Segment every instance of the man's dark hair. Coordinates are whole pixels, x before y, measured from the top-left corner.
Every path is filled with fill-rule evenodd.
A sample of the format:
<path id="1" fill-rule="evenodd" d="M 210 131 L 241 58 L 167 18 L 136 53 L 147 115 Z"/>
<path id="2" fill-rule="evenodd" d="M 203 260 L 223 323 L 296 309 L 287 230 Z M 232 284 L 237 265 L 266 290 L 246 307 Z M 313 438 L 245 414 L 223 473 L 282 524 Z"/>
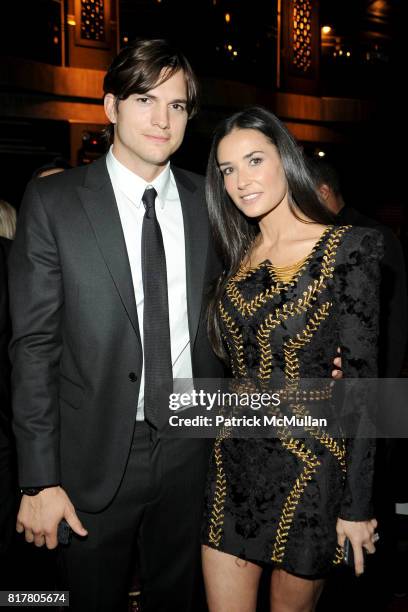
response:
<path id="1" fill-rule="evenodd" d="M 181 69 L 185 73 L 187 91 L 187 111 L 190 119 L 197 112 L 198 102 L 198 81 L 186 57 L 179 51 L 174 48 L 164 39 L 156 39 L 146 40 L 136 39 L 121 50 L 109 67 L 104 79 L 103 87 L 105 95 L 111 92 L 116 98 L 116 103 L 127 98 L 134 93 L 143 94 L 166 81 Z M 112 139 L 113 133 L 113 124 L 109 125 L 104 134 Z"/>
<path id="2" fill-rule="evenodd" d="M 32 178 L 36 178 L 41 176 L 43 172 L 55 169 L 60 168 L 64 170 L 71 169 L 72 165 L 63 157 L 57 156 L 51 161 L 35 169 L 32 175 Z"/>
<path id="3" fill-rule="evenodd" d="M 341 195 L 341 183 L 338 171 L 336 169 L 333 165 L 326 161 L 321 159 L 313 159 L 309 158 L 307 161 L 307 165 L 316 187 L 317 188 L 324 184 L 328 185 L 336 195 Z"/>

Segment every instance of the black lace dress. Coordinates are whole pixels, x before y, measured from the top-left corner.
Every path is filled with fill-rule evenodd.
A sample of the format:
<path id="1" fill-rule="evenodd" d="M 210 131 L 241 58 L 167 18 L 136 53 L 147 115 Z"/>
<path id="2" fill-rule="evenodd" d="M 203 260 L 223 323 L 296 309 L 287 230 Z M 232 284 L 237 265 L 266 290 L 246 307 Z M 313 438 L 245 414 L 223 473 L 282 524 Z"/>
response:
<path id="1" fill-rule="evenodd" d="M 345 440 L 331 437 L 320 430 L 314 430 L 309 436 L 292 438 L 283 431 L 275 438 L 238 438 L 221 435 L 215 440 L 208 476 L 202 537 L 203 543 L 241 558 L 263 563 L 273 563 L 291 573 L 308 577 L 323 575 L 342 559 L 342 550 L 337 546 L 336 523 L 338 517 L 355 521 L 372 519 L 371 489 L 375 443 L 372 439 Z M 329 227 L 325 231 L 302 267 L 288 284 L 279 283 L 269 260 L 249 270 L 240 270 L 229 282 L 219 306 L 220 321 L 234 377 L 266 382 L 274 377 L 289 386 L 304 378 L 329 379 L 337 347 L 341 346 L 344 377 L 375 377 L 377 373 L 379 259 L 382 255 L 382 237 L 375 230 L 348 226 Z"/>

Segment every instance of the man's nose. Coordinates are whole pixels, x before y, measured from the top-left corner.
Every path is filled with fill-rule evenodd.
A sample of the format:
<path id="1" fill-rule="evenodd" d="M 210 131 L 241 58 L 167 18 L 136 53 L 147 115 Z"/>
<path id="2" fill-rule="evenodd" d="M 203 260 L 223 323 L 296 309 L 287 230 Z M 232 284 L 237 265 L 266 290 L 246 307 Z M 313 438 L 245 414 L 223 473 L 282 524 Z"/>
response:
<path id="1" fill-rule="evenodd" d="M 161 129 L 165 129 L 169 127 L 169 114 L 167 106 L 157 105 L 153 112 L 152 121 L 153 125 L 158 125 Z"/>

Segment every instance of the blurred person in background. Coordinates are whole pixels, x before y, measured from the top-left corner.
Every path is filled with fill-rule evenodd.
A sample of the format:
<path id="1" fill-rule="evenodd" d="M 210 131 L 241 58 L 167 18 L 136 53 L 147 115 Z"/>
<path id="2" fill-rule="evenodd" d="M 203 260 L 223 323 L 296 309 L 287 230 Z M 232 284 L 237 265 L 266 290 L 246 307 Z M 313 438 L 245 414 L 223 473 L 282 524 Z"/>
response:
<path id="1" fill-rule="evenodd" d="M 9 565 L 9 556 L 13 540 L 16 508 L 16 477 L 14 443 L 11 428 L 10 371 L 10 367 L 7 348 L 11 333 L 11 329 L 8 308 L 8 299 L 6 259 L 12 242 L 6 238 L 0 236 L 0 566 L 4 568 L 0 574 L 0 588 L 9 588 L 11 577 L 8 573 Z"/>
<path id="2" fill-rule="evenodd" d="M 394 378 L 400 376 L 404 360 L 408 328 L 407 295 L 406 274 L 404 256 L 400 242 L 392 230 L 374 219 L 364 215 L 346 203 L 342 194 L 339 174 L 334 166 L 323 160 L 316 159 L 307 161 L 322 203 L 335 214 L 339 225 L 352 225 L 360 227 L 374 228 L 383 235 L 385 252 L 381 264 L 381 276 L 380 299 L 381 306 L 380 319 L 379 360 L 379 377 Z"/>
<path id="3" fill-rule="evenodd" d="M 3 237 L 12 240 L 14 237 L 16 229 L 16 222 L 17 218 L 16 211 L 13 206 L 4 200 L 0 198 L 0 237 Z"/>

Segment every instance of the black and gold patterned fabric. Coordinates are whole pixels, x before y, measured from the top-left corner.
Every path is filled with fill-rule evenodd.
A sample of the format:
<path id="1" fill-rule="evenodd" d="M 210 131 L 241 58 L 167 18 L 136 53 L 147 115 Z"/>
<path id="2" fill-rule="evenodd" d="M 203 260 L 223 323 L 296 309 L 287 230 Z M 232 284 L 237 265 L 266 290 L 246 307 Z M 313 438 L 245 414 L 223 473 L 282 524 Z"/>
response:
<path id="1" fill-rule="evenodd" d="M 343 440 L 317 428 L 305 432 L 305 437 L 292 437 L 284 427 L 275 438 L 236 438 L 225 432 L 215 440 L 207 484 L 202 539 L 207 546 L 256 562 L 275 564 L 289 572 L 303 576 L 323 575 L 343 558 L 341 550 L 337 545 L 336 522 L 338 517 L 358 521 L 372 518 L 371 491 L 375 442 L 370 439 Z M 376 230 L 344 226 L 328 226 L 310 254 L 295 270 L 291 279 L 284 282 L 281 275 L 268 259 L 250 270 L 241 268 L 229 281 L 219 307 L 221 325 L 234 377 L 266 385 L 271 381 L 279 388 L 294 389 L 299 381 L 305 379 L 329 379 L 337 347 L 341 346 L 344 377 L 377 377 L 377 361 L 379 262 L 382 255 L 382 237 Z M 298 402 L 292 408 L 301 415 L 306 405 Z"/>

